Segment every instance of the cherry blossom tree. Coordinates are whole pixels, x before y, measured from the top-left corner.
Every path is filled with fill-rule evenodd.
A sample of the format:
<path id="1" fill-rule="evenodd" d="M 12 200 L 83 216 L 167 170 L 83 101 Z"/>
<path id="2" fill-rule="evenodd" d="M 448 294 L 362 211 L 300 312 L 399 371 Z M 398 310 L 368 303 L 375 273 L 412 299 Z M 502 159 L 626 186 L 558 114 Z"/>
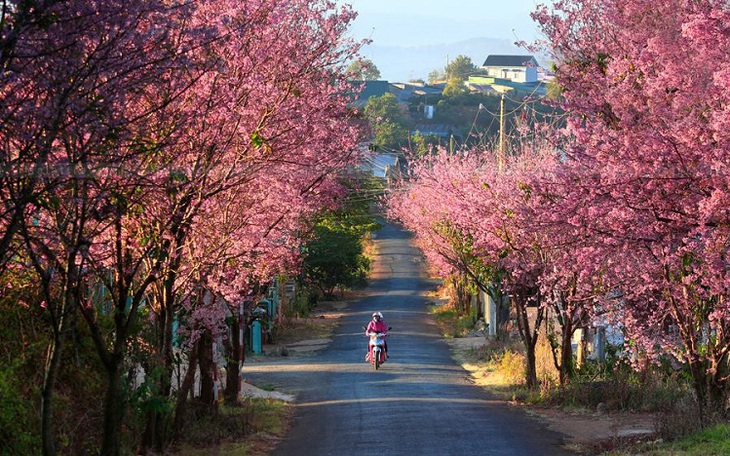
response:
<path id="1" fill-rule="evenodd" d="M 78 309 L 86 322 L 107 376 L 102 454 L 119 454 L 125 401 L 121 382 L 138 326 L 154 322 L 160 330 L 150 352 L 151 364 L 170 368 L 173 319 L 199 290 L 207 290 L 215 299 L 198 300 L 193 321 L 195 330 L 218 330 L 225 315 L 214 306 L 220 296 L 234 301 L 258 283 L 295 263 L 296 234 L 310 213 L 334 203 L 340 191 L 336 179 L 352 161 L 357 131 L 349 125 L 344 63 L 352 58 L 358 46 L 342 37 L 355 13 L 328 1 L 261 2 L 89 2 L 77 4 L 47 2 L 34 12 L 19 8 L 7 35 L 3 28 L 3 103 L 7 108 L 2 129 L 5 165 L 3 196 L 4 255 L 19 232 L 31 263 L 42 280 L 55 335 L 45 388 L 44 428 L 50 429 L 52 388 L 68 320 Z M 53 437 L 44 435 L 44 452 L 54 455 Z M 163 393 L 169 392 L 169 368 L 160 378 Z M 147 443 L 160 448 L 164 438 L 151 434 Z M 154 318 L 141 321 L 142 309 L 150 310 Z"/>
<path id="2" fill-rule="evenodd" d="M 168 20 L 163 20 L 169 11 L 163 4 L 96 2 L 72 5 L 65 2 L 45 2 L 39 5 L 28 3 L 4 10 L 2 49 L 3 76 L 0 102 L 4 105 L 1 133 L 3 152 L 2 194 L 3 202 L 3 254 L 7 253 L 7 245 L 24 246 L 26 250 L 13 258 L 27 258 L 27 265 L 36 271 L 45 300 L 45 308 L 53 333 L 45 368 L 41 424 L 44 454 L 55 454 L 56 448 L 52 427 L 54 386 L 60 366 L 65 335 L 84 296 L 84 289 L 89 272 L 87 259 L 96 236 L 107 230 L 109 217 L 118 198 L 109 184 L 119 180 L 111 170 L 131 152 L 136 154 L 134 123 L 146 114 L 142 109 L 132 111 L 126 108 L 146 88 L 160 80 L 165 68 L 161 63 L 169 51 L 155 45 L 170 32 Z M 12 241 L 19 233 L 21 242 Z"/>
<path id="3" fill-rule="evenodd" d="M 347 8 L 331 15 L 332 3 L 303 2 L 262 2 L 230 13 L 217 2 L 201 3 L 192 19 L 217 28 L 216 38 L 200 50 L 204 71 L 195 83 L 196 87 L 179 99 L 182 119 L 193 127 L 169 151 L 168 177 L 155 198 L 148 199 L 137 236 L 153 241 L 159 255 L 164 255 L 163 268 L 148 297 L 158 325 L 158 356 L 165 371 L 159 390 L 165 396 L 169 391 L 172 359 L 172 323 L 184 303 L 202 284 L 233 305 L 265 275 L 268 282 L 297 249 L 291 241 L 305 215 L 336 196 L 334 177 L 351 162 L 357 132 L 347 125 L 347 98 L 341 66 L 356 49 L 338 40 L 353 15 Z M 211 211 L 236 199 L 238 204 L 227 206 L 235 210 L 223 221 Z M 231 270 L 224 273 L 206 264 L 216 253 Z M 212 312 L 219 315 L 219 299 L 210 300 L 213 306 L 196 306 L 196 313 Z M 215 245 L 199 241 L 206 238 L 221 239 L 225 233 L 231 240 Z M 166 436 L 150 436 L 149 442 L 160 448 Z M 202 335 L 217 329 L 210 326 L 194 328 Z M 191 242 L 196 242 L 194 255 L 184 256 Z M 232 327 L 236 327 L 236 312 L 230 312 Z M 151 417 L 163 425 L 166 416 Z M 214 226 L 205 220 L 225 222 Z"/>
<path id="4" fill-rule="evenodd" d="M 529 387 L 537 387 L 535 350 L 542 324 L 546 326 L 561 384 L 567 384 L 574 371 L 572 337 L 576 329 L 589 323 L 601 294 L 600 269 L 603 265 L 599 245 L 569 222 L 573 215 L 566 201 L 569 185 L 565 182 L 562 156 L 548 139 L 555 131 L 552 125 L 533 126 L 529 132 L 526 127 L 505 156 L 488 150 L 450 154 L 442 150 L 438 155 L 423 157 L 412 162 L 413 174 L 389 200 L 390 214 L 414 231 L 431 263 L 445 276 L 456 272 L 466 274 L 479 288 L 492 294 L 496 302 L 502 302 L 502 296 L 509 296 L 520 335 L 526 349 L 526 381 Z M 590 267 L 575 261 L 576 257 L 595 260 Z"/>
<path id="5" fill-rule="evenodd" d="M 50 18 L 52 7 L 59 2 L 50 1 L 38 6 L 29 1 L 9 8 L 7 4 L 0 15 L 0 66 L 2 70 L 0 94 L 0 103 L 7 108 L 0 115 L 0 135 L 3 152 L 0 156 L 0 198 L 3 203 L 0 215 L 0 273 L 4 269 L 9 259 L 17 252 L 16 237 L 25 217 L 25 213 L 38 191 L 40 176 L 44 169 L 50 152 L 50 145 L 58 134 L 58 115 L 70 102 L 70 91 L 58 90 L 52 93 L 45 89 L 45 97 L 38 99 L 39 88 L 47 88 L 46 68 L 39 57 L 53 49 L 59 49 L 58 45 L 38 40 L 39 46 L 28 46 L 28 41 L 36 38 Z M 47 108 L 41 111 L 32 108 L 40 101 Z"/>
<path id="6" fill-rule="evenodd" d="M 496 282 L 500 292 L 510 296 L 516 317 L 518 329 L 526 348 L 526 380 L 529 387 L 537 387 L 535 350 L 541 325 L 547 309 L 542 298 L 540 279 L 548 261 L 544 246 L 547 242 L 545 234 L 532 230 L 529 207 L 531 196 L 528 182 L 529 174 L 546 161 L 529 160 L 523 155 L 505 161 L 496 154 L 474 151 L 452 155 L 443 150 L 436 156 L 426 156 L 413 163 L 413 177 L 390 199 L 390 214 L 415 232 L 427 256 L 443 275 L 459 271 L 466 273 L 485 291 L 489 290 L 489 282 Z"/>
<path id="7" fill-rule="evenodd" d="M 725 2 L 669 0 L 654 2 L 642 0 L 562 0 L 538 9 L 534 15 L 546 37 L 545 43 L 555 58 L 557 83 L 562 89 L 561 104 L 571 115 L 568 133 L 576 138 L 576 145 L 566 150 L 566 167 L 575 183 L 567 200 L 575 209 L 573 225 L 608 244 L 605 276 L 622 295 L 612 308 L 622 316 L 630 336 L 649 358 L 672 355 L 685 361 L 691 374 L 703 418 L 709 409 L 719 409 L 727 401 L 730 345 L 728 302 L 729 189 L 728 168 L 728 39 L 727 27 L 730 13 Z"/>
<path id="8" fill-rule="evenodd" d="M 197 289 L 199 283 L 182 279 L 204 277 L 206 288 L 217 292 L 235 307 L 259 280 L 270 281 L 298 249 L 292 240 L 305 216 L 337 195 L 335 181 L 340 171 L 352 162 L 356 130 L 347 124 L 347 88 L 341 66 L 354 52 L 354 46 L 345 46 L 335 37 L 341 36 L 353 15 L 347 8 L 333 16 L 330 2 L 302 2 L 250 4 L 236 14 L 222 15 L 217 1 L 199 9 L 201 24 L 218 24 L 220 35 L 204 53 L 205 58 L 217 60 L 215 70 L 201 77 L 197 90 L 188 94 L 184 105 L 196 106 L 194 123 L 199 123 L 181 150 L 173 148 L 176 184 L 174 195 L 166 188 L 147 209 L 154 218 L 144 228 L 170 259 L 166 262 L 165 279 L 157 282 L 150 300 L 159 326 L 160 357 L 168 372 L 159 391 L 165 394 L 170 390 L 172 323 L 185 294 Z M 204 263 L 220 255 L 231 270 L 224 273 Z M 222 220 L 210 211 L 223 206 L 237 210 Z M 201 241 L 205 238 L 222 239 L 221 233 L 230 238 L 216 245 Z M 194 256 L 183 256 L 191 240 L 196 242 Z M 232 327 L 237 327 L 237 312 L 231 312 Z M 205 218 L 223 222 L 215 226 L 205 222 Z M 154 232 L 156 225 L 165 227 L 164 231 Z M 299 37 L 291 41 L 292 33 Z"/>

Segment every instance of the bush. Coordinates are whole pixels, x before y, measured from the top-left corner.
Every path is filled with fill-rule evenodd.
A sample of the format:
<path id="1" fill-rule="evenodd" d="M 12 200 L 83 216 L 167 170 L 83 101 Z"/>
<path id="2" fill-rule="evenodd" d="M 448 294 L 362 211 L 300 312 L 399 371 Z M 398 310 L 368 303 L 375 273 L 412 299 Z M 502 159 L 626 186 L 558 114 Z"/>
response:
<path id="1" fill-rule="evenodd" d="M 36 414 L 32 407 L 30 402 L 25 399 L 25 395 L 22 390 L 24 387 L 21 381 L 22 375 L 18 375 L 18 365 L 4 366 L 0 372 L 0 455 L 41 454 L 41 446 L 40 435 L 29 430 L 38 429 L 39 423 L 34 422 L 33 418 Z"/>
<path id="2" fill-rule="evenodd" d="M 515 385 L 521 385 L 525 383 L 525 359 L 524 355 L 518 353 L 510 350 L 504 350 L 495 360 L 496 368 L 496 372 L 500 374 L 505 380 Z"/>
<path id="3" fill-rule="evenodd" d="M 296 286 L 296 292 L 293 300 L 290 305 L 283 308 L 284 316 L 288 318 L 306 318 L 317 305 L 319 300 L 319 296 L 317 292 L 305 284 L 301 283 Z"/>
<path id="4" fill-rule="evenodd" d="M 278 400 L 268 399 L 249 398 L 239 403 L 231 405 L 223 405 L 216 414 L 204 413 L 200 407 L 191 406 L 188 410 L 185 429 L 180 433 L 181 437 L 170 454 L 190 455 L 218 453 L 223 454 L 252 454 L 250 446 L 254 444 L 256 434 L 265 434 L 263 440 L 270 443 L 285 434 L 290 416 L 289 404 Z M 226 446 L 233 443 L 232 447 Z"/>
<path id="5" fill-rule="evenodd" d="M 650 370 L 637 372 L 624 362 L 614 364 L 589 362 L 577 368 L 575 375 L 565 387 L 556 386 L 544 389 L 542 393 L 542 402 L 565 407 L 586 408 L 594 410 L 598 408 L 620 411 L 665 412 L 673 409 L 676 398 L 691 394 L 691 390 L 681 375 L 669 372 Z"/>
<path id="6" fill-rule="evenodd" d="M 462 328 L 459 315 L 453 305 L 446 304 L 444 305 L 433 305 L 431 312 L 435 319 L 442 333 L 446 337 L 458 337 L 462 335 Z"/>
<path id="7" fill-rule="evenodd" d="M 668 440 L 672 440 L 686 436 L 702 428 L 697 402 L 692 394 L 684 394 L 676 398 L 670 407 L 663 408 L 657 415 L 655 426 L 659 436 L 663 439 Z"/>

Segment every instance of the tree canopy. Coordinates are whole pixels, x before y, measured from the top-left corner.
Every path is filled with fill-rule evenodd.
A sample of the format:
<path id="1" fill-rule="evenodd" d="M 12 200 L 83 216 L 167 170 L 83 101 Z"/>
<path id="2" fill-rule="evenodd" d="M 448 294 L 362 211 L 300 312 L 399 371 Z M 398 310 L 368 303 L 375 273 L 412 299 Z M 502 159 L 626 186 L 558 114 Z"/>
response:
<path id="1" fill-rule="evenodd" d="M 94 0 L 85 2 L 14 2 L 2 12 L 0 40 L 0 107 L 0 282 L 4 286 L 26 283 L 31 290 L 13 305 L 26 311 L 48 338 L 45 366 L 24 356 L 27 371 L 44 373 L 33 389 L 38 406 L 43 448 L 27 454 L 164 452 L 182 420 L 194 373 L 199 371 L 201 402 L 213 411 L 216 370 L 211 343 L 221 334 L 236 335 L 245 324 L 245 303 L 252 302 L 276 274 L 295 274 L 301 269 L 301 231 L 323 210 L 333 210 L 345 191 L 340 180 L 357 162 L 359 129 L 351 119 L 345 67 L 357 54 L 360 44 L 344 37 L 355 11 L 324 0 L 257 1 L 217 0 L 155 2 Z M 75 370 L 66 351 L 69 335 L 94 354 L 99 386 L 94 423 L 83 421 L 89 440 L 69 442 L 55 406 L 59 377 Z M 228 355 L 228 397 L 238 398 L 240 359 Z M 145 399 L 133 404 L 134 394 L 138 369 L 143 371 Z M 240 337 L 230 337 L 230 353 L 241 353 Z M 181 376 L 179 388 L 173 388 L 173 374 Z M 122 448 L 133 439 L 140 448 Z M 139 436 L 125 438 L 133 426 Z"/>
<path id="2" fill-rule="evenodd" d="M 349 79 L 362 81 L 371 80 L 381 80 L 381 73 L 373 61 L 366 58 L 360 58 L 353 61 L 348 67 L 346 71 Z"/>
<path id="3" fill-rule="evenodd" d="M 503 292 L 512 296 L 519 332 L 528 352 L 527 384 L 536 387 L 531 356 L 540 323 L 551 313 L 563 328 L 562 353 L 570 352 L 568 337 L 575 326 L 609 321 L 624 332 L 626 357 L 639 367 L 662 362 L 682 365 L 692 380 L 701 418 L 724 412 L 730 390 L 730 278 L 728 274 L 730 178 L 728 61 L 730 12 L 724 2 L 667 0 L 661 1 L 569 0 L 538 8 L 533 16 L 542 28 L 555 61 L 556 104 L 565 112 L 565 129 L 534 125 L 520 129 L 524 139 L 506 154 L 490 149 L 425 157 L 413 162 L 414 174 L 391 198 L 392 215 L 416 232 L 430 258 L 446 274 L 459 270 L 480 277 L 475 271 L 488 271 Z M 571 373 L 569 356 L 555 361 L 567 380 Z M 528 304 L 537 308 L 530 322 L 524 310 Z"/>
<path id="4" fill-rule="evenodd" d="M 374 134 L 374 141 L 376 145 L 381 147 L 398 148 L 407 144 L 409 138 L 411 121 L 409 115 L 399 105 L 395 96 L 389 93 L 385 93 L 384 95 L 369 98 L 364 109 L 364 115 L 369 121 Z"/>
<path id="5" fill-rule="evenodd" d="M 468 80 L 469 76 L 473 75 L 478 68 L 473 63 L 470 57 L 462 55 L 458 55 L 455 59 L 449 62 L 446 66 L 444 72 L 448 80 L 455 79 L 463 81 Z"/>

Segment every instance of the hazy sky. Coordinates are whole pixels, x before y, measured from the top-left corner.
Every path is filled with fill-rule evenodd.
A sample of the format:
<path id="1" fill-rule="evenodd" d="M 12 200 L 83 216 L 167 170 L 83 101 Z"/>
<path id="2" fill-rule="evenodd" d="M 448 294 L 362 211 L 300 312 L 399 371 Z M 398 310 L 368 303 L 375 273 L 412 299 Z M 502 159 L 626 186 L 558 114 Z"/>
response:
<path id="1" fill-rule="evenodd" d="M 356 38 L 370 38 L 374 40 L 374 44 L 386 46 L 396 45 L 411 46 L 442 44 L 475 38 L 490 38 L 532 41 L 537 37 L 537 27 L 529 16 L 537 4 L 549 4 L 550 0 L 506 0 L 502 1 L 490 0 L 340 0 L 339 3 L 350 3 L 360 15 L 351 28 L 351 35 Z"/>

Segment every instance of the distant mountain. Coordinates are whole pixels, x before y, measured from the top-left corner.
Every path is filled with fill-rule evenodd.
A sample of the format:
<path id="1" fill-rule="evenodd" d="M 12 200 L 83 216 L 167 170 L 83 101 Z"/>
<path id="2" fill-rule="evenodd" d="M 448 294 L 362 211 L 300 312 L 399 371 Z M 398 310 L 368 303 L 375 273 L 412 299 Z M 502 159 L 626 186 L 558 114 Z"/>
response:
<path id="1" fill-rule="evenodd" d="M 428 74 L 434 70 L 444 70 L 449 60 L 459 55 L 464 55 L 470 57 L 475 65 L 480 66 L 490 54 L 527 54 L 528 52 L 514 45 L 512 41 L 504 39 L 480 38 L 466 40 L 447 44 L 422 46 L 392 46 L 372 44 L 362 49 L 361 54 L 373 61 L 380 71 L 382 78 L 391 82 L 406 82 L 413 79 L 428 80 Z"/>

